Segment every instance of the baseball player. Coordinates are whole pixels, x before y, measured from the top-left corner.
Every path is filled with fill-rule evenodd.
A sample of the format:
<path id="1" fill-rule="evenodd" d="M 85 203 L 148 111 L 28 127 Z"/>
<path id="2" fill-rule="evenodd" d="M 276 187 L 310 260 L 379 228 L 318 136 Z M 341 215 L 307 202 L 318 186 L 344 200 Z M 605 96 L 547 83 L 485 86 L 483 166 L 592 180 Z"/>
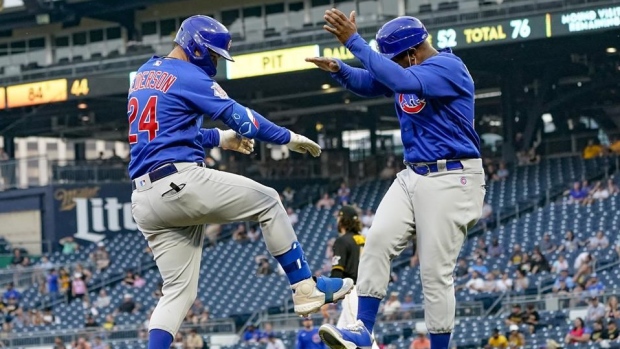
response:
<path id="1" fill-rule="evenodd" d="M 318 332 L 318 328 L 314 327 L 313 321 L 311 317 L 307 317 L 302 320 L 302 324 L 303 328 L 298 332 L 297 337 L 296 349 L 326 349 L 326 345 L 322 342 Z"/>
<path id="2" fill-rule="evenodd" d="M 325 29 L 335 35 L 363 65 L 365 69 L 353 68 L 335 59 L 323 58 L 307 58 L 322 69 L 331 72 L 333 77 L 349 90 L 362 96 L 389 96 L 394 98 L 401 130 L 406 169 L 401 171 L 381 202 L 367 237 L 364 253 L 361 258 L 356 288 L 359 299 L 357 321 L 346 328 L 323 325 L 320 330 L 322 338 L 330 348 L 370 348 L 374 339 L 371 335 L 381 300 L 385 295 L 390 274 L 390 260 L 402 252 L 410 239 L 416 235 L 424 297 L 425 320 L 433 349 L 448 349 L 455 316 L 455 299 L 452 275 L 458 255 L 468 231 L 480 217 L 485 193 L 483 171 L 479 148 L 479 138 L 474 129 L 474 83 L 464 63 L 448 49 L 439 52 L 427 41 L 428 33 L 422 23 L 414 17 L 404 16 L 389 21 L 379 29 L 376 38 L 379 53 L 374 51 L 357 33 L 354 12 L 348 17 L 335 9 L 325 12 Z"/>
<path id="3" fill-rule="evenodd" d="M 360 257 L 365 245 L 365 237 L 361 235 L 362 225 L 357 212 L 353 206 L 345 205 L 340 209 L 337 219 L 337 227 L 339 236 L 334 242 L 332 247 L 333 253 L 331 277 L 344 278 L 351 278 L 355 283 L 357 280 Z M 342 300 L 342 310 L 337 323 L 337 328 L 342 328 L 356 321 L 358 308 L 358 298 L 355 289 Z M 377 344 L 373 342 L 372 349 L 379 349 Z"/>
<path id="4" fill-rule="evenodd" d="M 287 146 L 292 151 L 318 156 L 322 150 L 316 143 L 285 128 L 275 125 L 253 110 L 237 103 L 213 80 L 219 58 L 232 59 L 229 53 L 232 38 L 225 26 L 208 16 L 192 16 L 182 23 L 174 41 L 176 45 L 167 57 L 152 57 L 138 71 L 129 91 L 128 100 L 129 137 L 131 158 L 129 172 L 133 184 L 132 211 L 136 223 L 148 242 L 163 280 L 162 295 L 150 319 L 149 349 L 168 349 L 185 315 L 196 297 L 205 224 L 218 224 L 239 221 L 255 221 L 260 222 L 267 248 L 284 270 L 291 285 L 295 312 L 303 316 L 318 311 L 324 304 L 342 299 L 354 287 L 351 279 L 312 278 L 304 253 L 276 191 L 244 177 L 203 167 L 204 148 L 218 146 L 246 153 L 252 152 L 252 143 L 238 140 L 235 131 L 244 137 Z M 216 129 L 202 129 L 203 114 L 214 120 L 221 120 L 233 130 L 229 132 Z"/>

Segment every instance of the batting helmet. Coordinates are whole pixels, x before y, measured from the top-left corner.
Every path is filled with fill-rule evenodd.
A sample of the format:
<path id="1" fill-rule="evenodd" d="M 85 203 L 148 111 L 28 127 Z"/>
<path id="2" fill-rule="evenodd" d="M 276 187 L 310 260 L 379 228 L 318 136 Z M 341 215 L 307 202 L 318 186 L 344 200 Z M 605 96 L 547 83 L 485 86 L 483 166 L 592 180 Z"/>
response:
<path id="1" fill-rule="evenodd" d="M 424 42 L 428 36 L 428 32 L 420 20 L 414 17 L 408 16 L 403 16 L 394 19 L 384 24 L 379 30 L 376 35 L 376 39 L 379 52 L 387 58 L 391 59 L 401 53 Z"/>
<path id="2" fill-rule="evenodd" d="M 184 20 L 181 25 L 174 40 L 185 52 L 190 62 L 200 67 L 210 76 L 216 75 L 216 67 L 211 60 L 209 49 L 227 60 L 233 61 L 228 51 L 231 45 L 231 35 L 225 26 L 216 20 L 210 17 L 201 15 L 195 15 Z"/>

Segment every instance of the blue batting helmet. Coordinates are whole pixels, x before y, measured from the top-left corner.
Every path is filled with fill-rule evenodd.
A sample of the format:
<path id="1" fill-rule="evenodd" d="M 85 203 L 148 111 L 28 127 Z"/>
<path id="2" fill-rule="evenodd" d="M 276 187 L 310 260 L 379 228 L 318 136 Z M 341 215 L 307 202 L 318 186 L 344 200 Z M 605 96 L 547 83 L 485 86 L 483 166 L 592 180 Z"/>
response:
<path id="1" fill-rule="evenodd" d="M 376 35 L 376 39 L 379 52 L 387 58 L 391 59 L 401 53 L 424 42 L 428 36 L 428 32 L 420 20 L 414 17 L 408 16 L 403 16 L 394 19 L 384 24 L 379 30 Z"/>
<path id="2" fill-rule="evenodd" d="M 228 51 L 231 45 L 231 36 L 227 28 L 222 24 L 216 20 L 210 17 L 201 15 L 195 15 L 184 20 L 181 25 L 174 40 L 185 52 L 190 62 L 200 67 L 210 76 L 216 75 L 216 67 L 211 60 L 209 49 L 227 60 L 233 61 Z"/>

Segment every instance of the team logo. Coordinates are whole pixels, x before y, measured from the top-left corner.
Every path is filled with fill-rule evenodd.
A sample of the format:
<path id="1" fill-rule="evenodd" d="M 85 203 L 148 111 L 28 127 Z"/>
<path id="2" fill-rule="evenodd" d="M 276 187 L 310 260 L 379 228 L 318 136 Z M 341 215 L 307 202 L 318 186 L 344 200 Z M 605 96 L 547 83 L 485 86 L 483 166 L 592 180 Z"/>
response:
<path id="1" fill-rule="evenodd" d="M 460 183 L 463 185 L 466 185 L 467 183 L 467 179 L 465 177 L 461 177 L 460 179 Z"/>
<path id="2" fill-rule="evenodd" d="M 154 66 L 159 66 L 163 63 L 162 62 L 161 60 L 157 60 L 154 64 Z"/>
<path id="3" fill-rule="evenodd" d="M 341 257 L 336 255 L 332 257 L 332 265 L 338 265 L 341 258 Z"/>
<path id="4" fill-rule="evenodd" d="M 227 94 L 221 87 L 218 83 L 214 82 L 213 83 L 211 87 L 211 88 L 214 92 L 214 96 L 218 97 L 222 99 L 229 99 L 229 97 Z"/>
<path id="5" fill-rule="evenodd" d="M 411 94 L 400 94 L 398 98 L 398 102 L 400 107 L 405 113 L 412 114 L 418 114 L 425 106 L 427 102 L 423 99 L 418 99 L 415 95 Z"/>

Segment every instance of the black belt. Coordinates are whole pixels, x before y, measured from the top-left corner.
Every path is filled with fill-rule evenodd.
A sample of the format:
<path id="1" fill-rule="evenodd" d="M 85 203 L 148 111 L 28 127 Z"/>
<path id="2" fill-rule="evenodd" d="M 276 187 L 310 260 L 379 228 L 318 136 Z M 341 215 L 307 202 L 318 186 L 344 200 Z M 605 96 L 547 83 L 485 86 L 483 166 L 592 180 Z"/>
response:
<path id="1" fill-rule="evenodd" d="M 178 171 L 175 165 L 170 163 L 148 173 L 149 178 L 151 183 L 153 183 L 164 178 L 173 174 L 177 173 Z M 136 183 L 137 179 L 132 180 L 132 190 L 136 190 Z M 203 162 L 195 162 L 200 167 L 206 167 L 206 164 Z"/>
<path id="2" fill-rule="evenodd" d="M 404 162 L 405 165 L 413 170 L 416 174 L 424 176 L 428 175 L 430 173 L 435 173 L 439 171 L 437 163 L 412 163 L 405 161 Z M 447 160 L 445 165 L 447 171 L 459 170 L 464 169 L 462 162 L 458 160 Z"/>

